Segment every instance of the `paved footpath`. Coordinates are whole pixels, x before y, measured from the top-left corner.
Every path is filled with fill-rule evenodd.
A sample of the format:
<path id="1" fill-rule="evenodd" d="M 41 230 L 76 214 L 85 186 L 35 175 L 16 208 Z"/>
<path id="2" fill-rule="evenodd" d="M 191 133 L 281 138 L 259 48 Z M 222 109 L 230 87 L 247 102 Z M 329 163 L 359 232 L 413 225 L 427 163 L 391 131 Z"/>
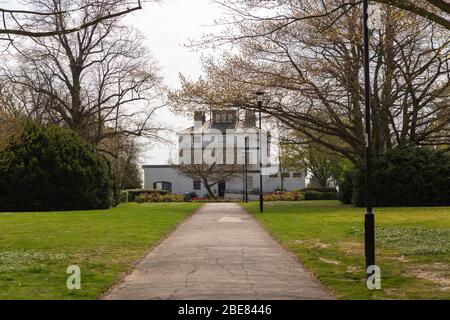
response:
<path id="1" fill-rule="evenodd" d="M 180 225 L 174 232 L 137 264 L 136 268 L 119 283 L 111 289 L 104 299 L 333 299 L 332 295 L 297 261 L 295 257 L 280 246 L 259 224 L 255 219 L 235 203 L 211 203 L 205 205 L 195 214 Z"/>

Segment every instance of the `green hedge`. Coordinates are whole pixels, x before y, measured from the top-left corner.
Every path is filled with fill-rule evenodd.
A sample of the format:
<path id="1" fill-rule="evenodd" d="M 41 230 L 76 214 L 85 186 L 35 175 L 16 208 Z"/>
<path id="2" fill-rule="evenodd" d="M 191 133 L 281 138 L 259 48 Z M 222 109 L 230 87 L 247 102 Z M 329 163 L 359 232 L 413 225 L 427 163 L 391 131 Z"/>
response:
<path id="1" fill-rule="evenodd" d="M 62 210 L 105 209 L 111 207 L 115 202 L 115 179 L 108 161 L 90 145 L 72 131 L 53 125 L 47 127 L 32 121 L 24 123 L 19 139 L 0 153 L 0 211 L 41 211 Z"/>
<path id="2" fill-rule="evenodd" d="M 334 192 L 325 192 L 309 191 L 305 191 L 307 192 L 303 192 L 304 196 L 304 200 L 337 200 L 338 198 L 338 193 Z"/>
<path id="3" fill-rule="evenodd" d="M 128 190 L 123 190 L 122 193 L 128 194 L 128 202 L 137 202 L 137 198 L 142 195 L 146 195 L 155 194 L 161 195 L 168 194 L 169 192 L 165 190 L 153 189 L 130 189 Z M 126 196 L 122 196 L 124 200 L 126 200 Z"/>
<path id="4" fill-rule="evenodd" d="M 302 192 L 295 191 L 287 192 L 281 192 L 280 191 L 276 192 L 267 194 L 264 194 L 264 201 L 297 201 L 304 200 L 304 196 Z"/>
<path id="5" fill-rule="evenodd" d="M 450 155 L 443 152 L 427 148 L 409 148 L 390 151 L 379 157 L 373 161 L 372 182 L 372 206 L 431 206 L 450 205 Z M 365 171 L 363 167 L 355 171 L 353 181 L 354 185 L 353 190 L 352 203 L 358 206 L 365 206 Z"/>

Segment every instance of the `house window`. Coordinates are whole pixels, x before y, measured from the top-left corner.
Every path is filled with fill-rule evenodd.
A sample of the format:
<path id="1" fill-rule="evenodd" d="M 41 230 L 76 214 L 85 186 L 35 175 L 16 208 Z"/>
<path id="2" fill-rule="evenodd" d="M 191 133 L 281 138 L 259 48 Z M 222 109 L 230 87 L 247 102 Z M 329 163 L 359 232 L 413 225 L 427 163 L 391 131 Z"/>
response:
<path id="1" fill-rule="evenodd" d="M 222 119 L 221 114 L 220 112 L 216 112 L 215 117 L 215 122 L 217 123 L 221 123 L 221 117 Z"/>
<path id="2" fill-rule="evenodd" d="M 234 121 L 234 116 L 233 112 L 228 112 L 228 116 L 227 121 L 229 123 L 233 123 Z"/>
<path id="3" fill-rule="evenodd" d="M 199 180 L 193 180 L 193 189 L 196 190 L 201 190 L 201 181 Z"/>
<path id="4" fill-rule="evenodd" d="M 164 191 L 172 192 L 172 183 L 167 181 L 158 181 L 160 182 L 156 182 L 153 184 L 153 188 L 159 190 L 166 190 Z"/>
<path id="5" fill-rule="evenodd" d="M 184 150 L 182 149 L 180 149 L 179 153 L 179 157 L 183 157 Z"/>
<path id="6" fill-rule="evenodd" d="M 253 183 L 253 177 L 250 175 L 248 175 L 247 180 L 247 190 L 249 191 L 253 191 L 254 188 Z"/>
<path id="7" fill-rule="evenodd" d="M 179 142 L 180 144 L 183 140 L 183 136 L 179 136 Z"/>
<path id="8" fill-rule="evenodd" d="M 302 173 L 300 172 L 294 172 L 293 175 L 294 178 L 302 177 Z"/>
<path id="9" fill-rule="evenodd" d="M 213 113 L 215 123 L 221 124 L 228 123 L 233 123 L 235 120 L 235 115 L 233 111 L 215 111 L 217 112 Z"/>

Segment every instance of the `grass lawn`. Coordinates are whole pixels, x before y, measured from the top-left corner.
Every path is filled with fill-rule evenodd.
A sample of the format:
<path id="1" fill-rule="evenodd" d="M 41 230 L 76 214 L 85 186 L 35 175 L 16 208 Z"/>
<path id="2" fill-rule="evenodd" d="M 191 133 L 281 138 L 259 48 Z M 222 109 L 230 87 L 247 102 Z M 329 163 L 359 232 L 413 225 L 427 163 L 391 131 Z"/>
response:
<path id="1" fill-rule="evenodd" d="M 304 201 L 300 202 L 265 202 L 265 212 L 261 214 L 257 202 L 252 202 L 244 205 L 266 228 L 271 234 L 298 257 L 319 279 L 342 299 L 450 299 L 450 207 L 375 208 L 376 221 L 377 265 L 381 268 L 382 290 L 370 291 L 365 287 L 364 274 L 363 208 L 356 208 L 339 204 L 337 201 Z"/>
<path id="2" fill-rule="evenodd" d="M 0 213 L 0 299 L 94 299 L 104 292 L 117 280 L 119 275 L 124 272 L 150 248 L 187 216 L 199 208 L 201 204 L 189 203 L 163 203 L 143 204 L 129 203 L 109 210 L 61 212 L 17 213 Z M 66 286 L 67 275 L 66 268 L 70 265 L 78 265 L 81 269 L 81 290 L 68 290 Z"/>

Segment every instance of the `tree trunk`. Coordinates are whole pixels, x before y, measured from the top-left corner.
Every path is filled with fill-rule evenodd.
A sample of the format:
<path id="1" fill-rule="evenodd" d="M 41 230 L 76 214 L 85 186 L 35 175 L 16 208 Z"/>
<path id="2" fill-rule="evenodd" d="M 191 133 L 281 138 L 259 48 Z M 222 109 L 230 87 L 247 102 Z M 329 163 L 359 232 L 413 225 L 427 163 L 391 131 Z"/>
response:
<path id="1" fill-rule="evenodd" d="M 317 179 L 321 187 L 327 187 L 327 184 L 328 178 L 322 177 L 318 177 L 316 176 Z"/>
<path id="2" fill-rule="evenodd" d="M 206 189 L 208 193 L 211 198 L 211 199 L 216 200 L 217 198 L 211 189 L 211 187 L 206 180 L 205 182 L 204 180 L 204 184 Z"/>

